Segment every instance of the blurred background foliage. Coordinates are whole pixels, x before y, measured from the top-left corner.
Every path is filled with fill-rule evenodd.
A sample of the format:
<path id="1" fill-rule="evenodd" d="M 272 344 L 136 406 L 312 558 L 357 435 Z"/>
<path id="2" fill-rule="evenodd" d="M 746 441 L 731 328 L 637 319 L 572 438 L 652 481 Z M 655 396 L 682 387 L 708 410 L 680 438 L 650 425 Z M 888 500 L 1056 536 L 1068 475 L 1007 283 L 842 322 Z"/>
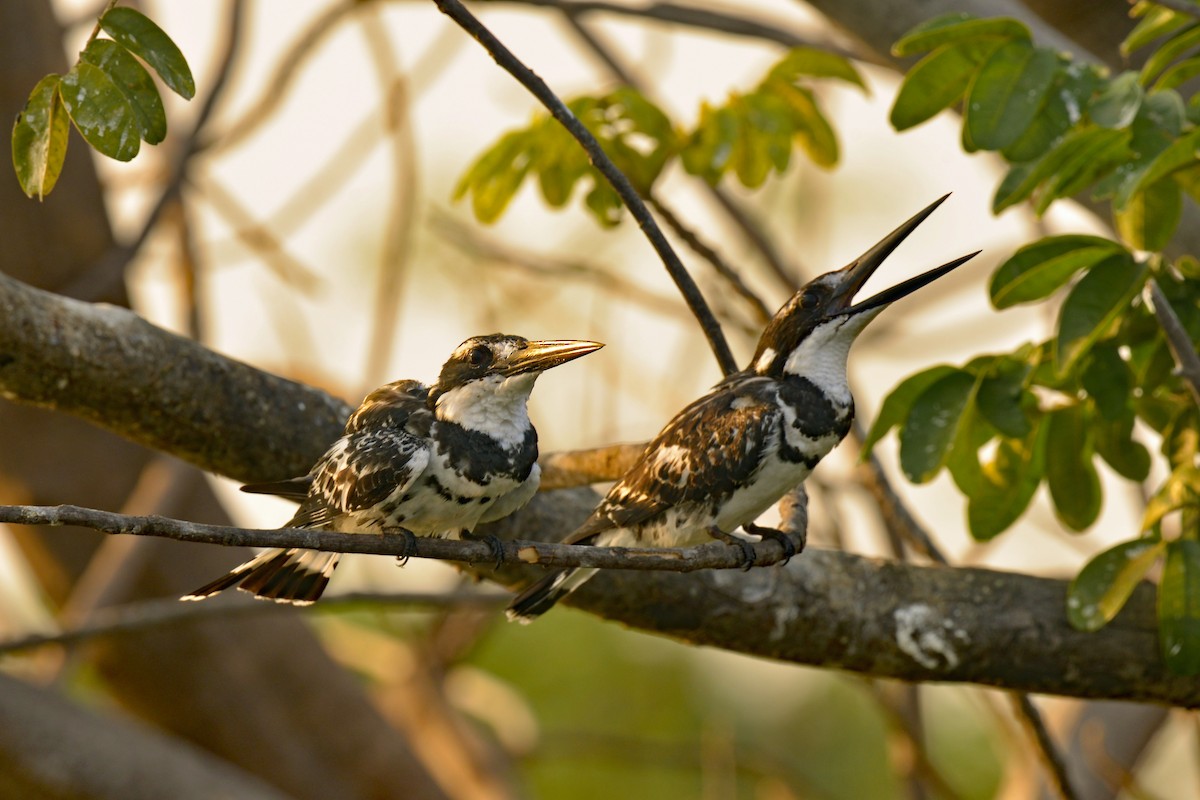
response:
<path id="1" fill-rule="evenodd" d="M 670 230 L 725 326 L 735 353 L 746 359 L 765 318 L 806 278 L 844 262 L 937 194 L 956 197 L 876 279 L 888 285 L 965 248 L 986 248 L 979 268 L 963 270 L 875 323 L 851 358 L 864 436 L 951 563 L 1075 577 L 1072 617 L 1082 628 L 1105 624 L 1143 578 L 1159 583 L 1165 651 L 1181 671 L 1200 670 L 1196 409 L 1142 293 L 1153 276 L 1195 342 L 1198 23 L 1189 5 L 1140 3 L 975 3 L 935 19 L 914 18 L 906 3 L 475 4 L 500 37 L 570 102 Z M 204 8 L 176 0 L 136 4 L 177 43 L 195 75 L 196 101 L 151 91 L 113 47 L 141 57 L 180 97 L 191 94 L 173 54 L 156 62 L 130 45 L 108 4 L 15 0 L 2 13 L 5 101 L 15 114 L 35 90 L 13 137 L 18 181 L 1 198 L 18 254 L 4 271 L 90 301 L 128 302 L 158 324 L 353 401 L 385 379 L 432 376 L 448 350 L 468 335 L 495 329 L 610 344 L 573 381 L 549 375 L 534 395 L 544 452 L 648 438 L 673 412 L 720 377 L 713 360 L 658 263 L 574 142 L 427 2 L 232 2 Z M 389 611 L 386 602 L 329 605 L 303 615 L 218 608 L 202 635 L 195 619 L 160 622 L 139 635 L 0 656 L 1 667 L 106 715 L 131 710 L 165 740 L 186 740 L 296 797 L 1029 797 L 1052 791 L 1005 696 L 978 687 L 909 687 L 701 650 L 612 626 L 568 608 L 524 629 L 480 608 L 452 569 L 411 563 L 402 572 L 386 559 L 350 558 L 334 590 L 423 592 L 435 611 Z M 107 543 L 72 552 L 15 530 L 0 570 L 0 626 L 6 637 L 85 626 L 126 602 L 173 596 L 237 554 Z M 110 458 L 111 481 L 87 501 L 92 455 L 116 446 L 3 419 L 10 451 L 46 454 L 0 464 L 4 501 L 85 502 L 271 527 L 290 508 L 143 456 Z M 1042 706 L 1082 796 L 1187 796 L 1198 792 L 1195 714 L 1047 700 Z M 810 542 L 902 558 L 865 491 L 856 445 L 849 443 L 811 479 Z M 139 148 L 81 121 L 69 88 L 117 59 L 139 89 L 113 94 L 134 143 L 146 141 L 137 158 L 122 166 L 76 148 L 58 178 L 69 132 L 64 110 L 92 148 L 128 161 Z M 351 750 L 338 764 L 314 766 L 338 738 Z M 82 218 L 103 223 L 95 244 L 79 245 Z M 370 749 L 413 755 L 376 769 Z M 321 692 L 331 702 L 320 714 L 296 694 Z M 310 772 L 260 742 L 277 737 Z M 265 654 L 276 640 L 296 674 Z"/>

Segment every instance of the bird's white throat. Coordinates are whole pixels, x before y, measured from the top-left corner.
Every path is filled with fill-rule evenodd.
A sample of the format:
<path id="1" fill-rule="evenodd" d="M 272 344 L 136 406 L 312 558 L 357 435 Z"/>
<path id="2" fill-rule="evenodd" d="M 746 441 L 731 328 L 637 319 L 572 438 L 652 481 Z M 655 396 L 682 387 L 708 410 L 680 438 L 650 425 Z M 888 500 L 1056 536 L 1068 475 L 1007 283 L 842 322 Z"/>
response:
<path id="1" fill-rule="evenodd" d="M 487 434 L 506 447 L 515 447 L 522 443 L 530 425 L 527 403 L 538 373 L 525 373 L 510 377 L 491 375 L 453 388 L 438 397 L 436 405 L 436 416 L 440 420 L 453 422 L 467 429 Z"/>
<path id="2" fill-rule="evenodd" d="M 882 307 L 849 316 L 837 317 L 818 326 L 791 352 L 785 364 L 784 371 L 786 375 L 806 378 L 825 393 L 829 398 L 839 405 L 846 406 L 852 402 L 847 376 L 847 363 L 849 350 L 859 333 L 882 311 Z"/>

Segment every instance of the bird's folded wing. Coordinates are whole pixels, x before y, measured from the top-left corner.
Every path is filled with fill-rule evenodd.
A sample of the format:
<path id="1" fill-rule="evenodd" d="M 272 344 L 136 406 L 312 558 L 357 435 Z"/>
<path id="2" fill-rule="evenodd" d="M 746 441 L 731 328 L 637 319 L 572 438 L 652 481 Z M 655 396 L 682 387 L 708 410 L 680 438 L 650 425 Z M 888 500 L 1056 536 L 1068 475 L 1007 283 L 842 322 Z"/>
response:
<path id="1" fill-rule="evenodd" d="M 769 380 L 748 378 L 740 381 L 728 381 L 682 410 L 649 445 L 632 468 L 611 490 L 589 518 L 567 541 L 576 543 L 589 540 L 605 530 L 641 525 L 674 507 L 693 504 L 718 503 L 749 482 L 762 461 L 764 449 L 776 445 L 780 434 L 780 411 Z"/>
<path id="2" fill-rule="evenodd" d="M 313 469 L 313 489 L 289 524 L 293 527 L 318 527 L 339 516 L 365 510 L 384 502 L 391 496 L 400 497 L 426 468 L 430 459 L 429 441 L 402 430 L 385 428 L 359 431 L 342 437 Z"/>

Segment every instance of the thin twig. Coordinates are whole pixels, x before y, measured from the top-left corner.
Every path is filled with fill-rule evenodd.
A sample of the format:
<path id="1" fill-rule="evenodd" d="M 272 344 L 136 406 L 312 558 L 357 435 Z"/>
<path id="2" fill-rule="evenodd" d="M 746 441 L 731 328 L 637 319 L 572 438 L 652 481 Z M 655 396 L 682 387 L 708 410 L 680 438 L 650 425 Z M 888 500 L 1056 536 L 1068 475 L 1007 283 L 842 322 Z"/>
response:
<path id="1" fill-rule="evenodd" d="M 1200 405 L 1200 358 L 1185 328 L 1156 281 L 1152 278 L 1148 283 L 1152 309 L 1163 331 L 1169 348 L 1176 363 L 1178 373 L 1186 382 L 1197 404 Z"/>
<path id="2" fill-rule="evenodd" d="M 321 278 L 298 257 L 289 252 L 281 238 L 264 222 L 259 219 L 210 173 L 202 183 L 193 184 L 201 197 L 234 228 L 234 235 L 242 244 L 260 257 L 262 261 L 286 285 L 306 294 L 312 293 L 322 283 Z"/>
<path id="3" fill-rule="evenodd" d="M 762 21 L 713 9 L 699 8 L 667 2 L 655 2 L 639 5 L 581 0 L 491 0 L 492 4 L 507 3 L 556 9 L 573 15 L 599 13 L 665 22 L 684 28 L 693 28 L 766 41 L 788 47 L 808 47 L 829 51 L 845 57 L 889 67 L 889 63 L 866 48 L 846 49 L 827 39 L 812 39 L 790 31 L 775 21 Z"/>
<path id="4" fill-rule="evenodd" d="M 399 310 L 403 300 L 407 270 L 413 248 L 413 232 L 417 209 L 416 187 L 418 182 L 416 148 L 412 132 L 410 100 L 407 80 L 400 70 L 392 42 L 382 21 L 379 6 L 374 6 L 375 14 L 369 19 L 362 20 L 359 27 L 363 34 L 383 91 L 385 130 L 390 133 L 392 172 L 390 205 L 385 226 L 385 238 L 380 259 L 372 321 L 372 330 L 363 373 L 367 378 L 366 391 L 385 380 L 384 376 L 398 339 L 397 332 L 401 317 Z"/>
<path id="5" fill-rule="evenodd" d="M 493 262 L 497 265 L 520 269 L 535 276 L 586 281 L 605 291 L 618 295 L 624 302 L 639 305 L 657 314 L 682 319 L 691 319 L 686 309 L 680 306 L 676 297 L 657 293 L 624 278 L 614 272 L 582 261 L 563 259 L 511 246 L 481 233 L 478 227 L 466 225 L 444 210 L 434 208 L 430 217 L 431 228 L 449 245 L 469 255 L 474 259 Z"/>
<path id="6" fill-rule="evenodd" d="M 1079 796 L 1072 785 L 1066 763 L 1059 753 L 1056 744 L 1050 736 L 1039 711 L 1027 694 L 1014 692 L 1012 696 L 1014 708 L 1027 729 L 1030 737 L 1034 740 L 1035 750 L 1043 766 L 1051 777 L 1054 789 L 1061 800 L 1076 800 Z"/>
<path id="7" fill-rule="evenodd" d="M 627 177 L 609 159 L 595 138 L 545 82 L 516 57 L 457 0 L 434 0 L 438 8 L 478 41 L 499 65 L 511 74 L 534 95 L 584 148 L 592 164 L 609 182 L 625 204 L 660 257 L 701 327 L 724 374 L 730 374 L 737 370 L 737 365 L 719 324 L 698 288 Z"/>
<path id="8" fill-rule="evenodd" d="M 760 296 L 749 288 L 737 272 L 716 249 L 704 241 L 697 232 L 679 218 L 665 203 L 662 199 L 651 192 L 648 196 L 649 203 L 668 226 L 689 248 L 706 260 L 737 294 L 748 302 L 758 323 L 764 326 L 771 320 L 773 313 Z"/>
<path id="9" fill-rule="evenodd" d="M 215 617 L 229 617 L 297 610 L 296 606 L 275 603 L 217 600 L 201 603 L 182 603 L 173 598 L 143 601 L 102 608 L 92 613 L 86 623 L 57 632 L 32 634 L 0 642 L 0 656 L 49 645 L 67 645 L 92 639 Z M 443 593 L 353 593 L 324 596 L 319 604 L 302 608 L 306 612 L 340 610 L 361 605 L 382 606 L 406 606 L 422 608 L 473 607 L 493 608 L 512 599 L 508 593 L 486 592 L 468 590 Z"/>
<path id="10" fill-rule="evenodd" d="M 706 569 L 735 569 L 744 567 L 741 547 L 717 541 L 687 548 L 646 548 L 596 547 L 516 540 L 500 542 L 502 553 L 498 560 L 491 541 L 467 541 L 407 536 L 397 532 L 363 534 L 304 529 L 250 529 L 190 522 L 155 515 L 133 516 L 70 505 L 48 506 L 0 506 L 0 523 L 83 527 L 107 533 L 162 537 L 182 541 L 232 546 L 296 548 L 345 553 L 359 553 L 456 561 L 474 564 L 539 565 L 553 568 L 578 566 L 616 569 L 688 572 Z M 783 560 L 783 546 L 770 540 L 754 544 L 756 566 L 772 565 Z"/>
<path id="11" fill-rule="evenodd" d="M 314 53 L 318 44 L 337 33 L 342 18 L 358 10 L 361 4 L 352 0 L 344 0 L 340 4 L 332 6 L 316 17 L 277 61 L 275 70 L 255 100 L 247 106 L 248 112 L 224 130 L 205 137 L 197 143 L 197 148 L 212 153 L 234 147 L 269 119 L 286 98 L 304 60 Z"/>

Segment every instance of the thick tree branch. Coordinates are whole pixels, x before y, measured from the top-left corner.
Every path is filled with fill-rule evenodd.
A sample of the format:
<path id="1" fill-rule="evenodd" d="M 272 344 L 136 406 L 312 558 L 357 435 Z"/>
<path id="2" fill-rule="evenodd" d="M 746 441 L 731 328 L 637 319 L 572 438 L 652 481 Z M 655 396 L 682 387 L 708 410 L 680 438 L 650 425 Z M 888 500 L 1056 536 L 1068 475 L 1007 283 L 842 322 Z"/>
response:
<path id="1" fill-rule="evenodd" d="M 1023 691 L 1136 700 L 1200 708 L 1200 682 L 1168 673 L 1159 654 L 1152 586 L 1140 586 L 1116 621 L 1097 633 L 1075 632 L 1065 620 L 1066 582 L 977 569 L 930 567 L 891 563 L 838 552 L 811 550 L 793 559 L 786 569 L 718 570 L 687 576 L 658 572 L 606 571 L 573 595 L 571 603 L 605 617 L 683 640 L 778 659 L 909 680 L 966 681 Z M 70 411 L 223 474 L 261 480 L 302 473 L 338 434 L 347 407 L 317 390 L 267 375 L 156 328 L 126 311 L 88 305 L 43 293 L 0 275 L 0 391 L 8 398 Z M 576 490 L 540 494 L 527 510 L 490 528 L 498 535 L 550 537 L 572 529 L 596 504 L 595 492 Z M 381 543 L 385 537 L 347 536 L 356 551 Z M 318 539 L 294 538 L 286 542 L 307 547 Z M 523 578 L 505 573 L 499 577 L 515 585 Z M 484 545 L 475 556 L 486 562 L 490 553 Z M 449 543 L 421 540 L 421 549 Z M 762 557 L 775 545 L 760 544 Z"/>
<path id="2" fill-rule="evenodd" d="M 728 572 L 739 566 L 739 549 L 716 542 L 682 550 L 584 547 L 522 541 L 503 542 L 505 564 L 613 567 L 567 601 L 642 629 L 659 632 L 687 641 L 778 659 L 914 681 L 969 681 L 1017 691 L 1137 700 L 1200 708 L 1200 681 L 1167 672 L 1157 646 L 1153 588 L 1141 585 L 1119 618 L 1098 633 L 1082 633 L 1071 628 L 1065 617 L 1066 582 L 980 569 L 919 567 L 824 550 L 808 550 L 785 569 Z M 366 535 L 290 529 L 256 531 L 188 523 L 159 517 L 131 517 L 69 506 L 39 507 L 0 506 L 0 521 L 28 524 L 74 524 L 108 531 L 220 544 L 296 547 L 395 556 L 410 555 L 485 564 L 495 559 L 488 544 L 390 535 Z M 783 553 L 775 542 L 756 544 L 757 564 L 778 562 Z M 668 574 L 704 570 L 694 577 Z"/>
<path id="3" fill-rule="evenodd" d="M 35 289 L 0 273 L 0 397 L 71 413 L 142 444 L 173 454 L 207 470 L 246 481 L 280 479 L 303 474 L 340 434 L 351 408 L 321 391 L 271 375 L 219 355 L 198 344 L 155 327 L 128 310 L 106 305 L 91 305 Z"/>

